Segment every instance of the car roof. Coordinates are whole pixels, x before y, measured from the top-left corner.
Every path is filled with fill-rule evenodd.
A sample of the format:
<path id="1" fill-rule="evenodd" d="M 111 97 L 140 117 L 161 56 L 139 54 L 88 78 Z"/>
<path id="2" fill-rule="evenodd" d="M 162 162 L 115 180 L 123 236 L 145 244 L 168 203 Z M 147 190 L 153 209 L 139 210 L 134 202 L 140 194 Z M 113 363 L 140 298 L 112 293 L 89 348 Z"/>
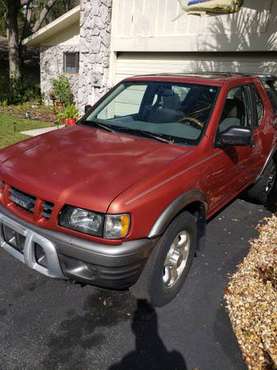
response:
<path id="1" fill-rule="evenodd" d="M 251 74 L 244 73 L 226 72 L 198 72 L 196 73 L 171 73 L 149 74 L 141 75 L 130 77 L 125 80 L 130 81 L 154 81 L 177 82 L 189 82 L 200 83 L 210 85 L 208 84 L 217 85 L 222 85 L 227 80 L 240 79 L 251 78 L 255 78 L 259 76 Z"/>

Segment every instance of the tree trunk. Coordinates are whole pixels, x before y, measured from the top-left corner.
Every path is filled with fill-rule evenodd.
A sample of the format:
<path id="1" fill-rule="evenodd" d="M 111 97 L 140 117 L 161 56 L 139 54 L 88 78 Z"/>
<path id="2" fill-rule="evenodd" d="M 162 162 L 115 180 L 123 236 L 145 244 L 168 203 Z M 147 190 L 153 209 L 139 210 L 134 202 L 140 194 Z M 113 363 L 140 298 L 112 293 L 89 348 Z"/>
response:
<path id="1" fill-rule="evenodd" d="M 7 7 L 7 33 L 9 52 L 9 73 L 10 79 L 16 81 L 21 78 L 20 61 L 19 41 L 18 32 L 18 22 L 17 18 L 20 7 L 20 0 L 8 0 Z"/>

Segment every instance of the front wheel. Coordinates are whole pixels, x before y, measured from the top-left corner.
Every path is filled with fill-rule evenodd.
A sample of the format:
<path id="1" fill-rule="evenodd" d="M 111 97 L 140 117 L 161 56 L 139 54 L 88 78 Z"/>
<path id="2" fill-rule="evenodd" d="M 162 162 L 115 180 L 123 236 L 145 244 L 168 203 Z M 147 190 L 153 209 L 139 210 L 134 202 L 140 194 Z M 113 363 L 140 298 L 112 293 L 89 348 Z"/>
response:
<path id="1" fill-rule="evenodd" d="M 162 306 L 170 302 L 179 292 L 184 282 L 190 268 L 196 250 L 197 242 L 197 225 L 196 218 L 188 212 L 184 212 L 173 220 L 160 240 L 151 255 L 138 281 L 130 290 L 138 299 L 146 299 L 154 306 Z"/>

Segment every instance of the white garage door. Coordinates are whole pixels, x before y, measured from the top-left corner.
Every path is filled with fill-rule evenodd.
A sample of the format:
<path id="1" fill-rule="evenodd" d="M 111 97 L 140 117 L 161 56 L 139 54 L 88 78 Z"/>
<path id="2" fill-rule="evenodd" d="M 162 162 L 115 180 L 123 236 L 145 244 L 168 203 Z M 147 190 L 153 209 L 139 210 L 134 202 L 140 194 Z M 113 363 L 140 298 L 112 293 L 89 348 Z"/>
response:
<path id="1" fill-rule="evenodd" d="M 129 52 L 127 53 L 118 53 L 116 62 L 114 80 L 117 82 L 127 77 L 135 75 L 157 73 L 172 73 L 206 71 L 219 71 L 224 72 L 226 71 L 252 73 L 268 73 L 277 74 L 277 53 L 273 52 L 257 53 L 183 53 L 141 53 Z"/>

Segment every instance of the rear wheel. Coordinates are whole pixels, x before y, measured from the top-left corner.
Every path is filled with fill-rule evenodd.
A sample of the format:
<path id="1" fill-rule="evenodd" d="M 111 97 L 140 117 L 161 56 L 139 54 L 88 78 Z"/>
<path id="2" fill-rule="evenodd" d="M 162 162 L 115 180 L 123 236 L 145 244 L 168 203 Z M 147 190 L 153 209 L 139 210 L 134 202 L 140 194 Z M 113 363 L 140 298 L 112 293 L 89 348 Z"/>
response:
<path id="1" fill-rule="evenodd" d="M 246 195 L 249 200 L 256 202 L 260 204 L 267 205 L 274 198 L 274 194 L 276 191 L 276 186 L 277 172 L 275 160 L 271 160 L 263 173 L 260 178 L 255 185 L 248 190 Z"/>
<path id="2" fill-rule="evenodd" d="M 179 292 L 189 271 L 196 250 L 197 238 L 197 225 L 195 217 L 188 212 L 184 212 L 176 217 L 169 226 L 151 255 L 138 281 L 130 290 L 138 299 L 146 299 L 154 306 L 162 306 L 170 302 Z"/>

